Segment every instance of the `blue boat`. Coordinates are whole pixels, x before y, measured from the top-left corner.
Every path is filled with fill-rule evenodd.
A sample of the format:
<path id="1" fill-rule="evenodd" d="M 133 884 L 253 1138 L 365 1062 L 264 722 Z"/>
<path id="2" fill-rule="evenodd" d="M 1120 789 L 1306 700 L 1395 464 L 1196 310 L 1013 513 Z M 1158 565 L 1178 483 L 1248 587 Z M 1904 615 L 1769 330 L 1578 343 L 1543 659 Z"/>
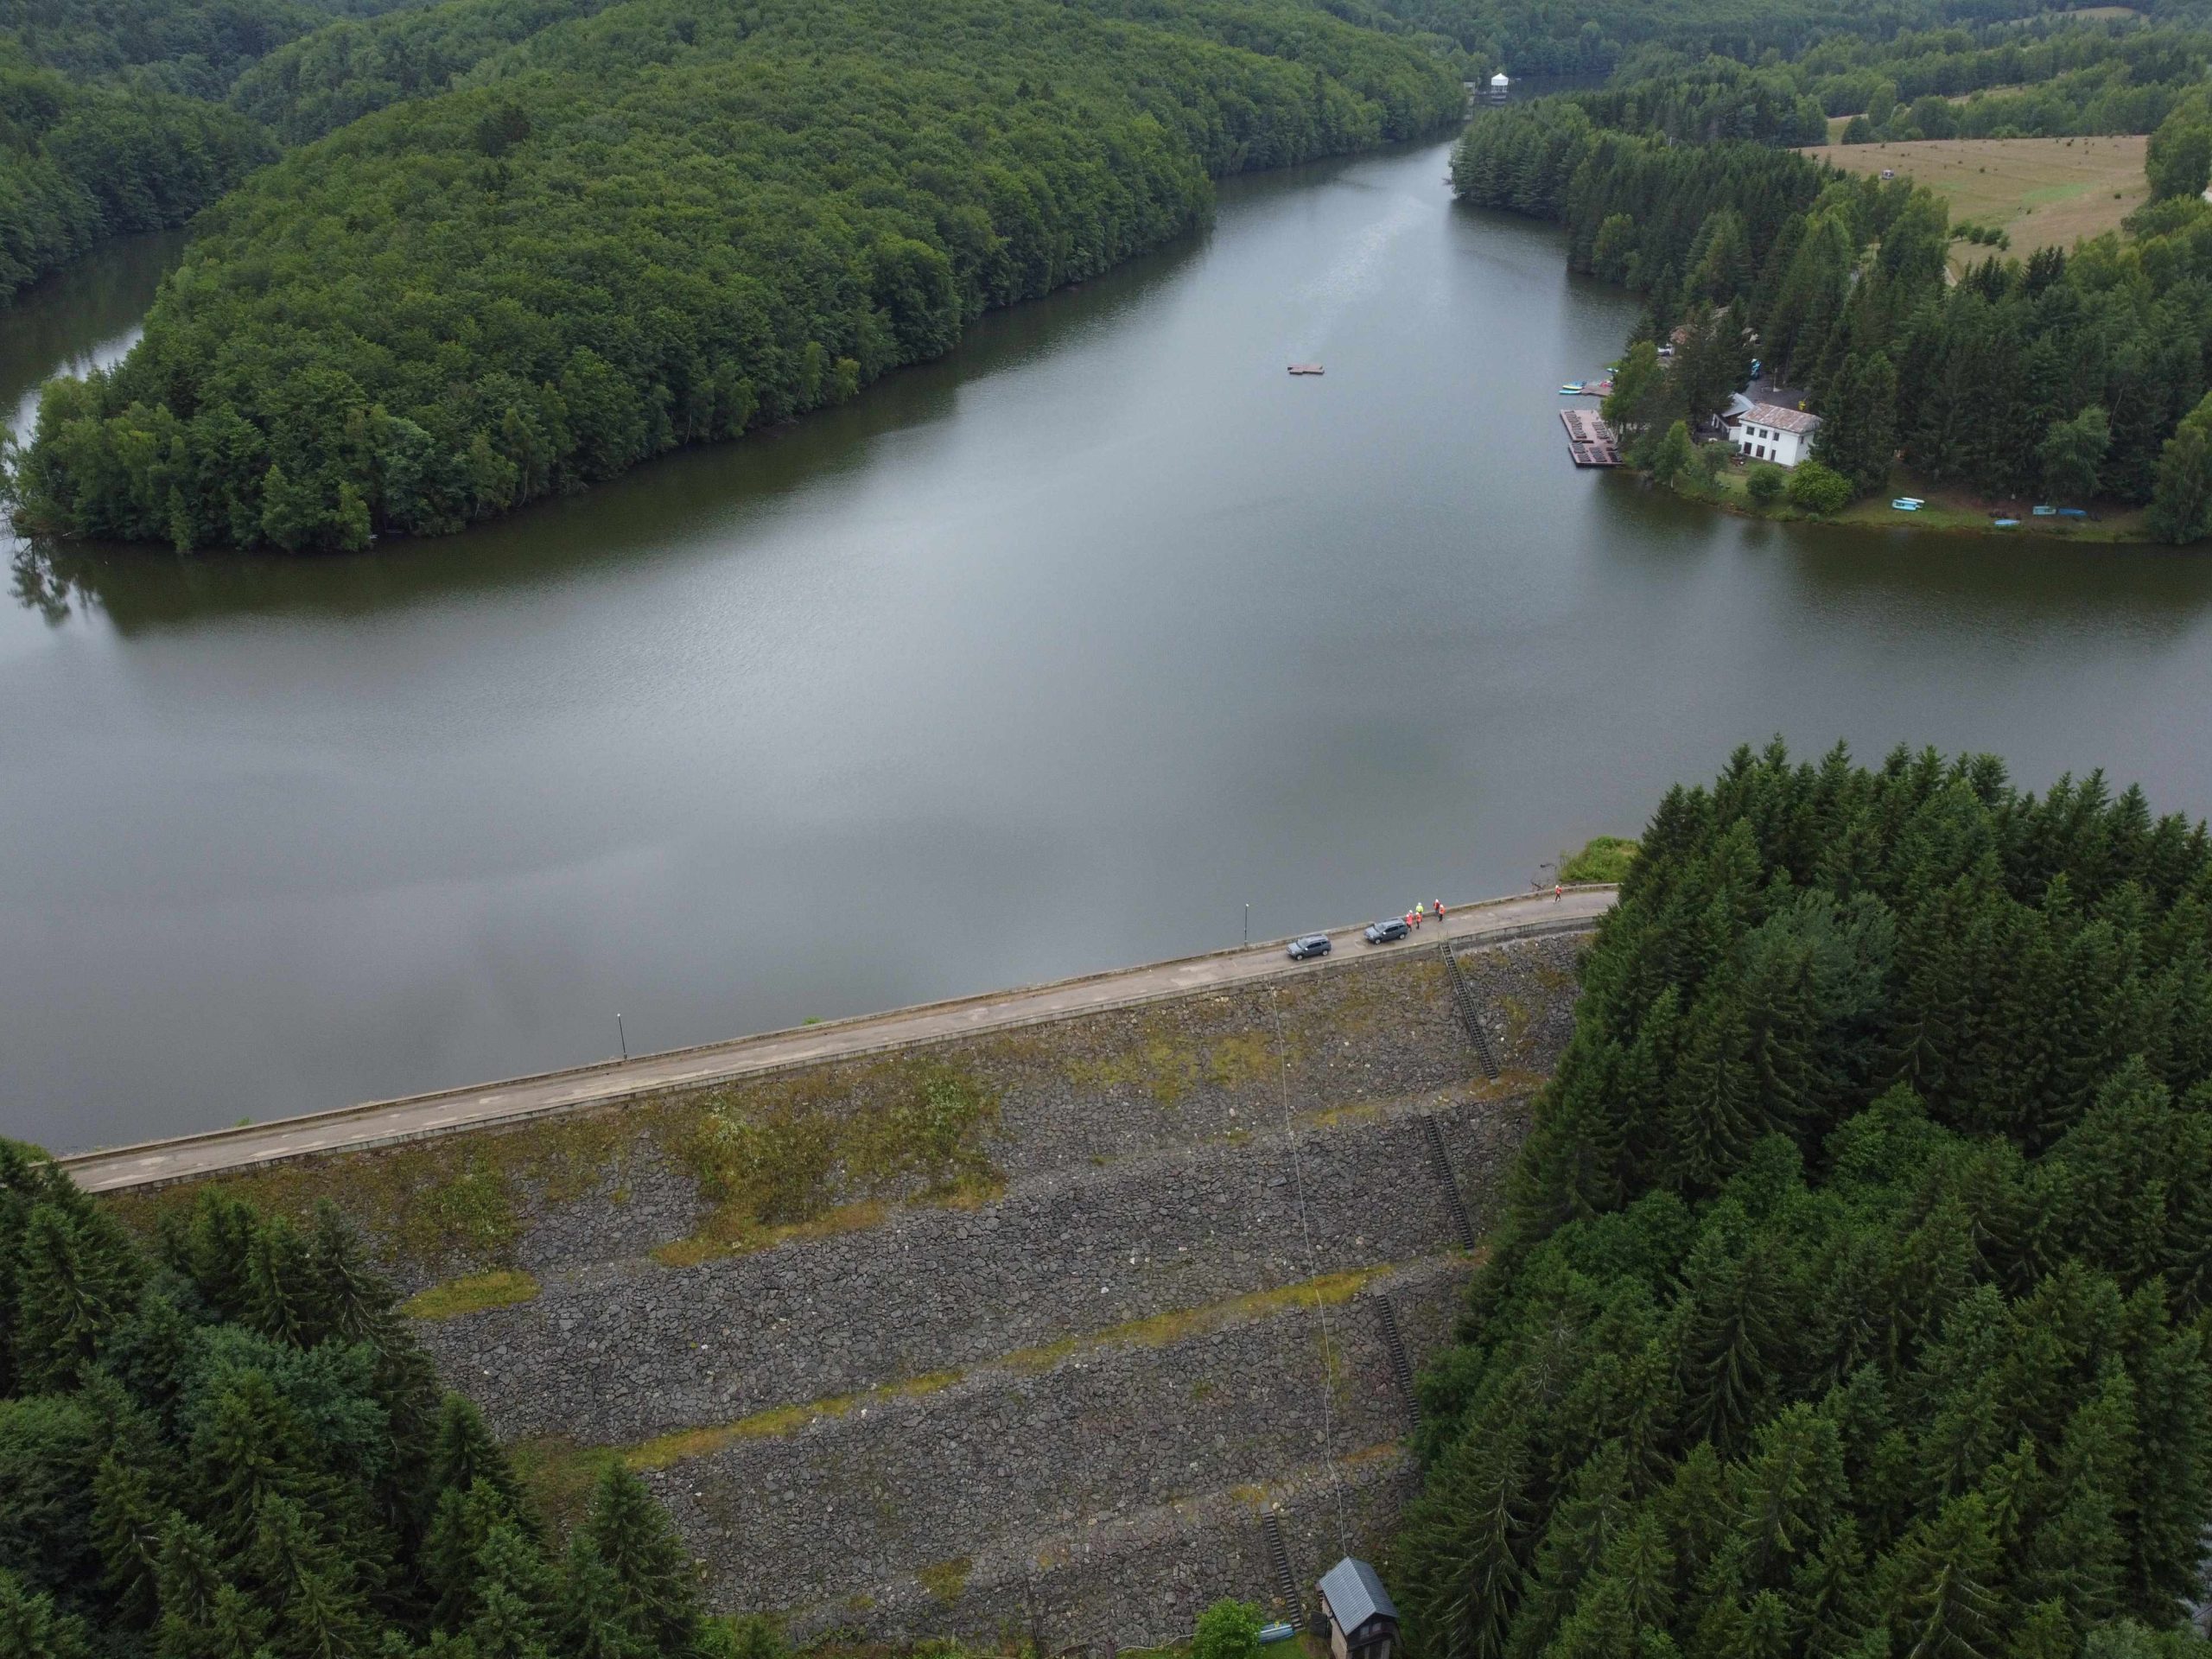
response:
<path id="1" fill-rule="evenodd" d="M 2086 509 L 2062 507 L 2057 510 L 2057 516 L 2084 519 L 2087 516 Z"/>
<path id="2" fill-rule="evenodd" d="M 1584 394 L 1584 383 L 1580 382 L 1562 383 L 1560 388 L 1560 396 L 1579 396 Z"/>
<path id="3" fill-rule="evenodd" d="M 1257 1640 L 1262 1644 L 1270 1644 L 1289 1640 L 1295 1635 L 1295 1627 L 1290 1623 L 1279 1621 L 1264 1626 L 1257 1632 Z"/>
<path id="4" fill-rule="evenodd" d="M 1891 505 L 1893 509 L 1903 512 L 1916 512 L 1920 510 L 1923 503 L 1921 499 L 1913 498 L 1899 498 L 1892 500 Z"/>
<path id="5" fill-rule="evenodd" d="M 2056 507 L 2047 505 L 2036 505 L 2031 509 L 2032 516 L 2040 517 L 2053 516 L 2058 511 Z"/>
<path id="6" fill-rule="evenodd" d="M 2002 529 L 2018 527 L 2020 521 L 2012 518 L 2001 518 L 1993 520 L 1993 527 Z"/>

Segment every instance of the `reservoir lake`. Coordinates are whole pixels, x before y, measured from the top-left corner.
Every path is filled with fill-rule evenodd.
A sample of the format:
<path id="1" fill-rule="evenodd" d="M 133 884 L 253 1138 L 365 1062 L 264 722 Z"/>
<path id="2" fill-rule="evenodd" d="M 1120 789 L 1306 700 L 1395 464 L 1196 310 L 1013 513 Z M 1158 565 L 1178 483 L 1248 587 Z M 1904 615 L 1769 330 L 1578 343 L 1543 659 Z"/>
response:
<path id="1" fill-rule="evenodd" d="M 1214 227 L 1105 278 L 984 321 L 957 352 L 791 427 L 650 464 L 613 484 L 459 537 L 341 557 L 283 559 L 6 543 L 11 590 L 0 612 L 0 1132 L 74 1150 L 572 1064 L 635 1052 L 1219 947 L 1255 939 L 1525 887 L 1593 833 L 1636 833 L 1669 783 L 1710 778 L 1738 743 L 1994 750 L 2029 788 L 2097 767 L 2192 818 L 2212 811 L 2212 555 L 1781 526 L 1735 519 L 1568 461 L 1555 390 L 1618 353 L 1637 302 L 1567 272 L 1554 229 L 1454 207 L 1433 145 L 1225 183 Z M 0 323 L 0 412 L 24 423 L 45 377 L 118 357 L 182 243 L 173 235 L 124 242 L 35 291 Z"/>

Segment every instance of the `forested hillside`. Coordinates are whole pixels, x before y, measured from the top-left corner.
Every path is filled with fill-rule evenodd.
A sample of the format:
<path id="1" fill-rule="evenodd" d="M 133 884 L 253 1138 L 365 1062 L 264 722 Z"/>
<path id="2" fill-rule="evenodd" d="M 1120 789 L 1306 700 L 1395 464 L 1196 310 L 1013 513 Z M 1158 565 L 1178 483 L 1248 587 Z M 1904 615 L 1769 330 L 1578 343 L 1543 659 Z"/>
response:
<path id="1" fill-rule="evenodd" d="M 1398 1585 L 1423 1659 L 1524 1656 L 2076 1656 L 2199 1652 L 2192 1637 L 2164 1638 L 2195 1587 L 2212 1492 L 2212 850 L 2202 825 L 2153 817 L 2136 791 L 2113 799 L 2097 779 L 2024 797 L 1995 760 L 1897 753 L 1870 772 L 1840 753 L 1793 766 L 1778 747 L 1664 800 L 1587 958 L 1573 1040 L 1544 1096 L 1459 1344 L 1423 1382 L 1426 1487 L 1398 1545 Z"/>
<path id="2" fill-rule="evenodd" d="M 2212 168 L 2212 121 L 2187 79 L 2154 89 L 2164 116 L 2149 149 L 2154 200 L 2131 220 L 2130 232 L 2019 261 L 1986 260 L 1954 284 L 1944 273 L 1954 228 L 1942 201 L 1908 180 L 1850 179 L 1787 150 L 1806 111 L 1785 100 L 1788 78 L 1718 63 L 1616 90 L 1487 112 L 1472 124 L 1454 159 L 1454 185 L 1463 200 L 1564 222 L 1572 266 L 1646 293 L 1650 305 L 1607 407 L 1641 463 L 1655 464 L 1674 424 L 1713 414 L 1758 357 L 1777 380 L 1804 390 L 1825 421 L 1816 453 L 1856 491 L 1880 490 L 1897 455 L 1920 478 L 2005 496 L 2148 505 L 2153 531 L 2177 543 L 2212 534 L 2212 416 L 2204 371 L 2212 346 L 2212 207 L 2197 198 Z M 2169 42 L 2158 60 L 2190 78 L 2204 57 Z M 1680 328 L 1681 351 L 1662 373 L 1654 347 Z"/>
<path id="3" fill-rule="evenodd" d="M 1903 31 L 2016 19 L 2034 10 L 2011 0 L 1675 0 L 1662 6 L 1637 0 L 1594 0 L 1571 7 L 1548 3 L 1548 0 L 1378 0 L 1386 10 L 1415 26 L 1453 41 L 1478 67 L 1503 67 L 1516 75 L 1587 76 L 1605 73 L 1655 52 L 1697 59 L 1717 54 L 1750 63 L 1771 54 L 1792 56 L 1827 38 L 1885 40 Z M 2192 10 L 2193 0 L 2162 10 Z"/>
<path id="4" fill-rule="evenodd" d="M 210 1193 L 150 1257 L 33 1150 L 0 1141 L 0 1652 L 11 1659 L 406 1659 L 421 1650 L 447 1659 L 698 1659 L 775 1650 L 701 1617 L 690 1560 L 635 1476 L 611 1466 L 566 1548 L 552 1538 L 472 1405 L 441 1390 L 386 1288 L 364 1264 L 356 1242 L 328 1209 L 305 1232 Z"/>
<path id="5" fill-rule="evenodd" d="M 942 354 L 979 314 L 1098 272 L 1205 219 L 1214 175 L 1346 151 L 1431 130 L 1459 109 L 1459 84 L 1427 53 L 1287 2 L 1078 9 L 1045 0 L 952 0 L 919 10 L 893 0 L 787 0 L 756 11 L 702 11 L 688 0 L 633 1 L 536 34 L 445 93 L 385 109 L 288 156 L 222 201 L 149 318 L 145 340 L 115 373 L 50 387 L 22 472 L 19 521 L 41 530 L 201 545 L 359 548 L 378 533 L 434 534 L 617 473 L 649 456 L 843 400 L 893 365 Z"/>
<path id="6" fill-rule="evenodd" d="M 30 282 L 112 235 L 181 224 L 276 150 L 264 128 L 222 103 L 240 71 L 274 47 L 308 33 L 343 10 L 377 10 L 382 0 L 0 0 L 0 308 Z"/>

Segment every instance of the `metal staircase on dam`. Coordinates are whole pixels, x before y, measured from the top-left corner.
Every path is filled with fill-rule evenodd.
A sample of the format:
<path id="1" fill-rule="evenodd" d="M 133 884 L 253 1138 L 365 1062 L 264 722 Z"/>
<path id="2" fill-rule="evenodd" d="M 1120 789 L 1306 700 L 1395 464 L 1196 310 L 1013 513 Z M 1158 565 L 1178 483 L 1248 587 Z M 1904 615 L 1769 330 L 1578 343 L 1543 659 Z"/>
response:
<path id="1" fill-rule="evenodd" d="M 1471 1252 L 1477 1246 L 1477 1236 L 1461 1196 L 1458 1182 L 1445 1145 L 1440 1124 L 1434 1114 L 1424 1113 L 1421 1118 L 1433 1164 L 1446 1192 L 1447 1209 L 1460 1247 Z"/>
<path id="2" fill-rule="evenodd" d="M 1501 1070 L 1480 1014 L 1479 1004 L 1450 941 L 1440 944 L 1440 950 L 1447 967 L 1456 1006 L 1487 1077 L 1493 1081 L 1499 1077 Z"/>
<path id="3" fill-rule="evenodd" d="M 1414 1373 L 1398 1324 L 1394 1306 L 1387 1294 L 1374 1295 L 1378 1321 L 1392 1376 L 1405 1402 L 1412 1421 L 1419 1422 L 1420 1411 Z"/>
<path id="4" fill-rule="evenodd" d="M 1302 1603 L 1297 1579 L 1293 1570 L 1288 1552 L 1277 1515 L 1271 1510 L 1262 1515 L 1261 1524 L 1264 1542 L 1283 1605 L 1294 1620 L 1298 1617 Z"/>

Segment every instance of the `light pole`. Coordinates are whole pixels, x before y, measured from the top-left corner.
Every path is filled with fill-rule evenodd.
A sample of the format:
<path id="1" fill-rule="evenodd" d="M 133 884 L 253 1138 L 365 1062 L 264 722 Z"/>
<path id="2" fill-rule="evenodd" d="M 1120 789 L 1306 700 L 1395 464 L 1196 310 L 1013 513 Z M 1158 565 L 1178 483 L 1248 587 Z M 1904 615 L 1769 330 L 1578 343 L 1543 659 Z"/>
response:
<path id="1" fill-rule="evenodd" d="M 1243 905 L 1243 945 L 1249 949 L 1249 902 Z"/>
<path id="2" fill-rule="evenodd" d="M 623 1023 L 624 1016 L 618 1012 L 618 1038 L 620 1045 L 622 1058 L 626 1062 L 628 1058 L 626 1046 L 626 1035 Z"/>

